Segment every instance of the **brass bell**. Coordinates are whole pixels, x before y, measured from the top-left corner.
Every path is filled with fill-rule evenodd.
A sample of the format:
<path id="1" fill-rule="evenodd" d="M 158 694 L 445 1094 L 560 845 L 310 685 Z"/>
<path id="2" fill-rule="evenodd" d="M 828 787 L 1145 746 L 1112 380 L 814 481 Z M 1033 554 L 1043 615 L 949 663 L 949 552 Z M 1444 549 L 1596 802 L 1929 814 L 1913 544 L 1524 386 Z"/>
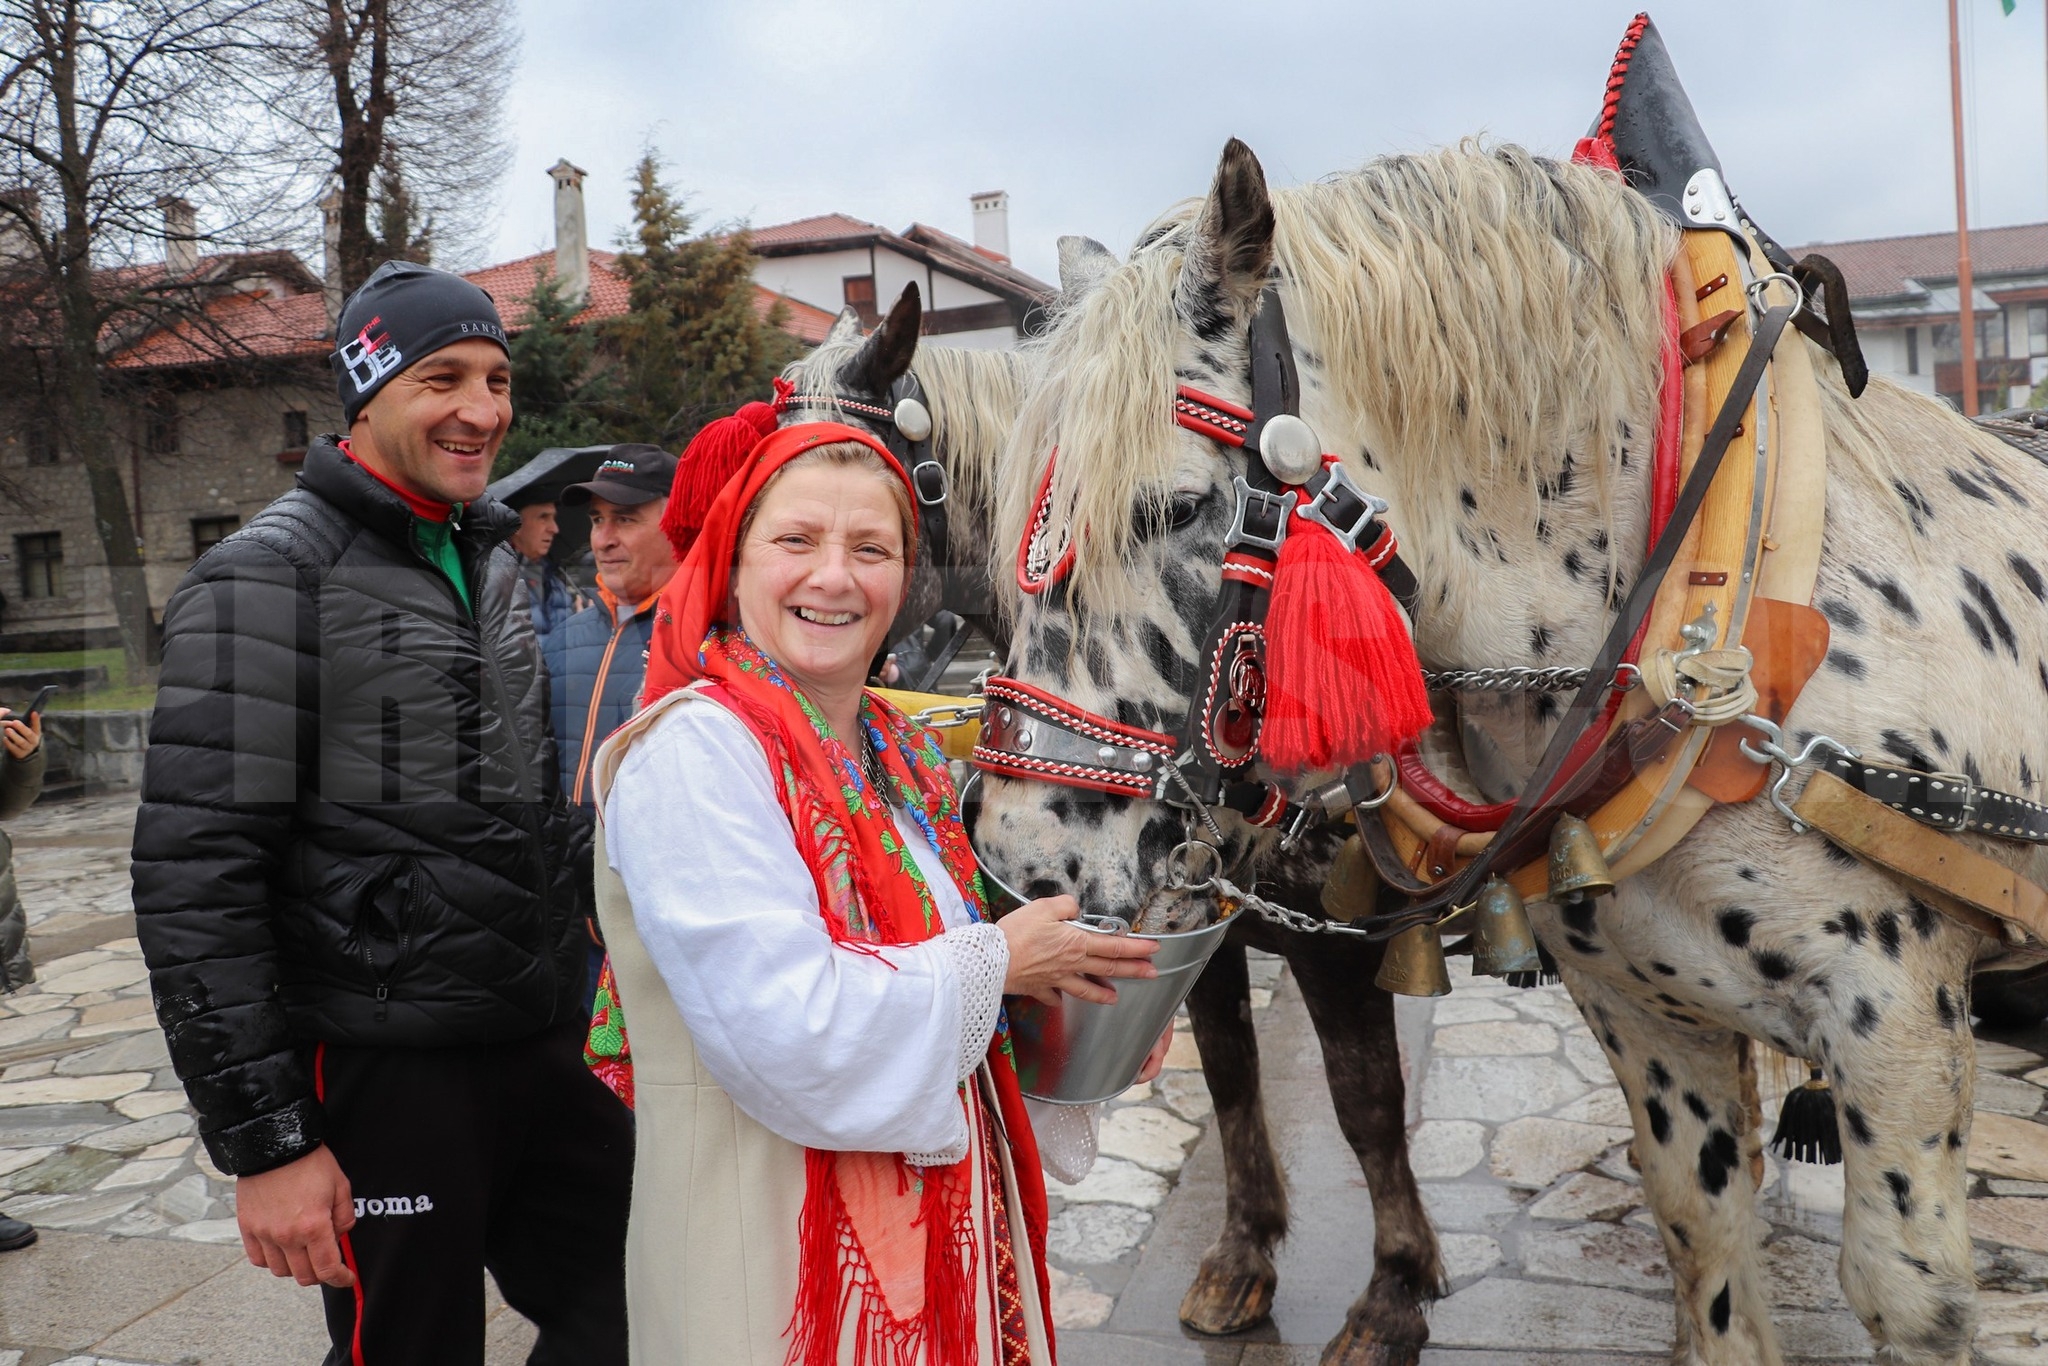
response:
<path id="1" fill-rule="evenodd" d="M 1420 924 L 1398 933 L 1387 943 L 1384 958 L 1375 978 L 1375 985 L 1384 990 L 1405 996 L 1432 997 L 1449 995 L 1451 988 L 1439 927 L 1434 924 Z"/>
<path id="2" fill-rule="evenodd" d="M 1322 908 L 1330 920 L 1348 923 L 1373 912 L 1379 887 L 1377 874 L 1364 851 L 1361 839 L 1354 834 L 1343 841 L 1326 877 L 1320 896 Z"/>
<path id="3" fill-rule="evenodd" d="M 1489 881 L 1481 893 L 1474 909 L 1474 945 L 1472 957 L 1474 974 L 1500 977 L 1510 973 L 1541 970 L 1538 949 L 1522 898 L 1513 886 L 1498 878 Z"/>
<path id="4" fill-rule="evenodd" d="M 1598 897 L 1614 890 L 1614 882 L 1596 836 L 1585 820 L 1568 815 L 1560 818 L 1552 831 L 1549 849 L 1549 898 L 1559 904 Z"/>

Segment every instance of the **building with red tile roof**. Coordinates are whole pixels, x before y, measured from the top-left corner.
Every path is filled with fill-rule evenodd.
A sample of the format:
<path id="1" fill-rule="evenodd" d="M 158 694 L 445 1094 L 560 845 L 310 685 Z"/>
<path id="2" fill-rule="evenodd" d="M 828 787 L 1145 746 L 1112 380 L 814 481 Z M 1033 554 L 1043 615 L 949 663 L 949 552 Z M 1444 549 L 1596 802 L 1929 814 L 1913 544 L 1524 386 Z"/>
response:
<path id="1" fill-rule="evenodd" d="M 1960 322 L 1956 233 L 1939 233 L 1812 244 L 1791 250 L 1795 259 L 1814 251 L 1826 256 L 1842 269 L 1850 290 L 1852 311 L 1870 368 L 1908 387 L 1961 403 Z M 1970 308 L 1977 330 L 1979 408 L 1987 412 L 2024 403 L 2031 388 L 2048 376 L 2048 222 L 1971 230 L 1970 241 L 1974 288 Z"/>
<path id="2" fill-rule="evenodd" d="M 288 488 L 311 435 L 342 427 L 328 364 L 338 294 L 291 252 L 178 257 L 104 272 L 102 283 L 126 293 L 180 295 L 181 317 L 167 325 L 123 324 L 103 336 L 115 439 L 130 451 L 122 472 L 142 545 L 151 604 L 158 611 L 196 556 Z M 119 642 L 84 466 L 67 452 L 52 420 L 34 405 L 0 395 L 0 478 L 33 496 L 0 499 L 0 651 L 68 649 Z M 513 334 L 526 326 L 523 304 L 542 275 L 580 264 L 560 252 L 542 252 L 466 273 L 495 298 Z M 612 252 L 591 249 L 580 262 L 585 304 L 571 323 L 589 327 L 627 312 L 629 289 Z M 757 284 L 753 305 L 807 347 L 824 340 L 838 313 Z"/>

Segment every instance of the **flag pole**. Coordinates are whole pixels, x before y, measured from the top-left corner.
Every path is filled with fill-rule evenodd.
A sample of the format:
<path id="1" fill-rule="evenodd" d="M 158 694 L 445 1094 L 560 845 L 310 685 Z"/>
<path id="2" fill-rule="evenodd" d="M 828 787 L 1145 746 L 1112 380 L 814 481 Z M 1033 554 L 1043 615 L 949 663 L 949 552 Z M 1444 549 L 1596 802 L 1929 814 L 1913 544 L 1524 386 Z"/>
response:
<path id="1" fill-rule="evenodd" d="M 1974 418 L 1978 413 L 1973 277 L 1969 250 L 1961 66 L 1957 0 L 1948 0 L 1949 46 L 1956 197 L 1958 288 L 1958 316 L 1962 412 Z"/>

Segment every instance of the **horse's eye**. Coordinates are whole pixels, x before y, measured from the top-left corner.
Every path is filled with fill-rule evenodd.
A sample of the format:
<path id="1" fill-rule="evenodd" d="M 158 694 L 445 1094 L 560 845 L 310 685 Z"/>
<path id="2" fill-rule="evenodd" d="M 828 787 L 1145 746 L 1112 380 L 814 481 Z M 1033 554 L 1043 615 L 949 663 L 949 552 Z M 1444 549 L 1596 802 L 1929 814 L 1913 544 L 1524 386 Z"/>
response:
<path id="1" fill-rule="evenodd" d="M 1175 494 L 1169 504 L 1168 525 L 1174 530 L 1182 530 L 1196 520 L 1208 499 L 1208 493 L 1187 492 Z"/>

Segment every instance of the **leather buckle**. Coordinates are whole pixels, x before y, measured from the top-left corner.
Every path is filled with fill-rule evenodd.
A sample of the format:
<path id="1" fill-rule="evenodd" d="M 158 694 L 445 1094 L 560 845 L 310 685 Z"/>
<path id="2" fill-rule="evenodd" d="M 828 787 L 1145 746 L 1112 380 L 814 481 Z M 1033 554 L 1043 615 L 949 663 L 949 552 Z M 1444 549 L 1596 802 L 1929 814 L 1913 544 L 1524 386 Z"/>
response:
<path id="1" fill-rule="evenodd" d="M 1936 828 L 1956 832 L 1966 831 L 1976 810 L 1978 786 L 1967 774 L 1954 772 L 1937 772 L 1926 775 L 1926 786 L 1929 799 L 1921 818 L 1926 823 Z M 1932 798 L 1934 793 L 1943 792 L 1945 788 L 1951 788 L 1961 793 L 1961 810 L 1954 817 L 1936 812 Z"/>
<path id="2" fill-rule="evenodd" d="M 941 505 L 947 501 L 949 490 L 949 481 L 945 467 L 929 457 L 910 468 L 909 474 L 920 505 L 928 507 Z"/>
<path id="3" fill-rule="evenodd" d="M 1323 473 L 1321 486 L 1307 504 L 1297 508 L 1297 515 L 1326 527 L 1348 550 L 1355 553 L 1363 536 L 1374 520 L 1388 510 L 1389 504 L 1384 500 L 1367 493 L 1356 485 L 1341 464 L 1328 466 Z"/>
<path id="4" fill-rule="evenodd" d="M 1233 481 L 1236 497 L 1233 520 L 1226 537 L 1226 549 L 1248 544 L 1276 553 L 1286 538 L 1288 513 L 1299 499 L 1295 492 L 1274 493 L 1252 487 L 1244 477 L 1238 475 Z"/>

